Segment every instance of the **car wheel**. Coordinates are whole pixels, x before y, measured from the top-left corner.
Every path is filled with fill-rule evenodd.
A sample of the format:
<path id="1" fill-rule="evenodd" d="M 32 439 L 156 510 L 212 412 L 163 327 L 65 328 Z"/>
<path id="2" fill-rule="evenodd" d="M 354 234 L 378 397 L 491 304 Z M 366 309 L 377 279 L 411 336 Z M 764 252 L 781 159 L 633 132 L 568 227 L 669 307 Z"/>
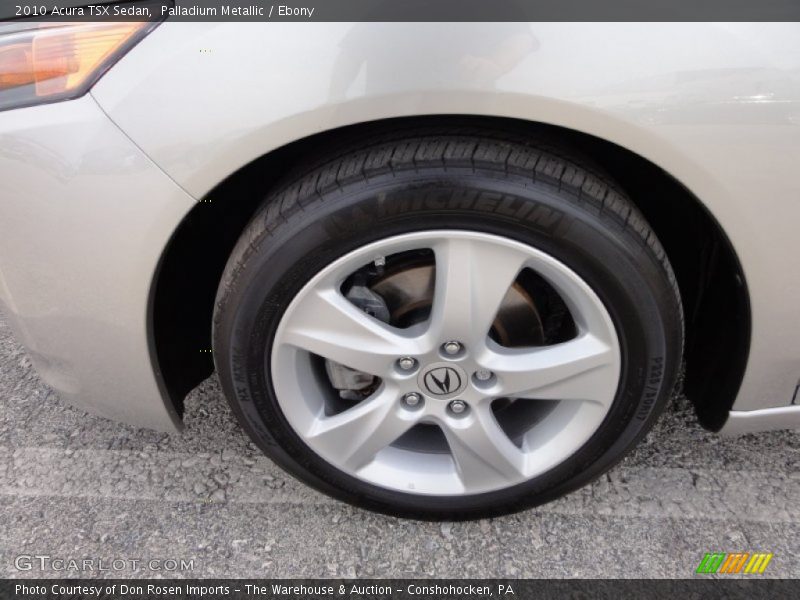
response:
<path id="1" fill-rule="evenodd" d="M 683 329 L 680 298 L 668 259 L 645 219 L 611 180 L 566 151 L 504 133 L 479 131 L 418 131 L 358 141 L 289 176 L 265 201 L 230 257 L 219 291 L 214 324 L 214 354 L 222 385 L 237 417 L 259 447 L 280 466 L 312 486 L 346 502 L 386 513 L 423 518 L 463 519 L 501 514 L 543 503 L 579 487 L 610 468 L 649 430 L 670 395 L 681 358 Z"/>

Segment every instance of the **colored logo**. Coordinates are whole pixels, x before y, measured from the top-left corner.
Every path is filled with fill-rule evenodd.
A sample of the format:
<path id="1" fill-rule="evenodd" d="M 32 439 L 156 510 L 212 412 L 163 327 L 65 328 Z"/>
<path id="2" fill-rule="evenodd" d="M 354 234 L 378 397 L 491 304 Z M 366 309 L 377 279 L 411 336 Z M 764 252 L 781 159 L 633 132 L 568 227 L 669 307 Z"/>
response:
<path id="1" fill-rule="evenodd" d="M 697 568 L 696 573 L 701 574 L 763 574 L 769 563 L 773 557 L 773 553 L 706 553 Z"/>

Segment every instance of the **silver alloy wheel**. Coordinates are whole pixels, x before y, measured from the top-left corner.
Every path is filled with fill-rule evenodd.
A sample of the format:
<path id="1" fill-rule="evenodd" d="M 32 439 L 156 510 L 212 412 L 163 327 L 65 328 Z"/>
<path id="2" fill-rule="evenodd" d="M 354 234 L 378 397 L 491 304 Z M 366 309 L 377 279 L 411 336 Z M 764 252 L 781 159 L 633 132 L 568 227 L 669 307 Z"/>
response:
<path id="1" fill-rule="evenodd" d="M 381 240 L 353 251 L 326 267 L 302 288 L 281 317 L 268 363 L 277 400 L 290 426 L 309 447 L 331 465 L 366 482 L 389 489 L 419 494 L 446 495 L 474 494 L 506 488 L 538 476 L 566 460 L 590 439 L 607 415 L 620 383 L 621 357 L 619 341 L 610 316 L 595 292 L 569 267 L 537 249 L 503 237 L 471 231 L 441 230 L 410 233 Z M 425 322 L 402 329 L 381 322 L 355 306 L 340 291 L 345 278 L 366 264 L 395 253 L 428 248 L 435 257 L 435 286 L 430 318 Z M 502 347 L 489 337 L 490 326 L 508 289 L 525 267 L 535 271 L 549 283 L 563 299 L 575 323 L 577 335 L 568 341 L 548 346 L 521 348 Z M 325 414 L 326 388 L 313 367 L 313 354 L 380 378 L 382 383 L 372 395 L 339 414 Z M 529 401 L 558 400 L 558 404 L 515 443 L 498 424 L 491 407 L 494 400 L 508 397 Z M 416 424 L 438 424 L 447 440 L 449 453 L 418 452 L 392 444 Z M 464 347 L 454 356 L 442 351 L 443 345 L 456 339 Z M 402 401 L 404 395 L 414 392 L 425 400 L 412 408 Z M 400 357 L 412 357 L 417 361 L 414 370 L 403 370 L 397 365 Z M 456 398 L 469 407 L 458 415 L 448 408 Z M 486 382 L 470 375 L 480 371 L 492 373 Z"/>

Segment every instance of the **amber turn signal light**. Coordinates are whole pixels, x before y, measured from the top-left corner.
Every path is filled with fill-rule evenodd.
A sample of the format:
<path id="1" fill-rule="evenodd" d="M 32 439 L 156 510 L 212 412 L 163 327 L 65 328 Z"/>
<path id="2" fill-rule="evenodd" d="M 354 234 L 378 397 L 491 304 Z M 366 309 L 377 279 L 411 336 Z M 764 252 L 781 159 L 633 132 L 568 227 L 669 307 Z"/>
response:
<path id="1" fill-rule="evenodd" d="M 153 22 L 114 22 L 102 23 L 78 23 L 41 25 L 28 29 L 0 34 L 0 109 L 22 106 L 72 97 L 83 94 L 109 67 L 153 27 Z"/>

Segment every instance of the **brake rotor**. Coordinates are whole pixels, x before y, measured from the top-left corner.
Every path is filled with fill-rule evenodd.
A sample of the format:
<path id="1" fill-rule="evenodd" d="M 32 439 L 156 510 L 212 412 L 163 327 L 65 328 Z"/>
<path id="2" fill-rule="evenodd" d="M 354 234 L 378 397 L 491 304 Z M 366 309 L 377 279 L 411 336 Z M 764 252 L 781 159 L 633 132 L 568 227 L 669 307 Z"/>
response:
<path id="1" fill-rule="evenodd" d="M 435 266 L 430 264 L 411 264 L 388 271 L 370 285 L 371 290 L 383 298 L 390 312 L 390 324 L 400 327 L 405 327 L 424 320 L 430 312 L 434 295 L 435 279 Z M 492 325 L 490 336 L 498 343 L 507 347 L 533 346 L 544 343 L 544 329 L 541 317 L 532 296 L 516 281 L 507 291 Z"/>

